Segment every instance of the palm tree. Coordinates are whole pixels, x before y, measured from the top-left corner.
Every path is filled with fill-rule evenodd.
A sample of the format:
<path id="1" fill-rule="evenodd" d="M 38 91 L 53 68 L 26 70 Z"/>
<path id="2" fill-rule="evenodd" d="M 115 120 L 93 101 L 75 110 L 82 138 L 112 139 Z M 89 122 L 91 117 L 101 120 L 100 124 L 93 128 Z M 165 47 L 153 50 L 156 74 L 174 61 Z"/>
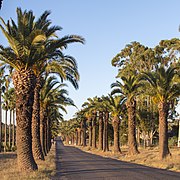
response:
<path id="1" fill-rule="evenodd" d="M 95 149 L 97 148 L 96 141 L 96 132 L 97 116 L 97 103 L 99 98 L 97 96 L 93 98 L 89 98 L 88 97 L 87 102 L 83 103 L 82 107 L 86 108 L 85 109 L 85 112 L 89 112 L 91 114 L 90 117 L 91 115 L 92 129 L 92 148 Z"/>
<path id="2" fill-rule="evenodd" d="M 99 139 L 98 148 L 101 152 L 103 149 L 103 112 L 101 110 L 97 113 L 99 114 L 98 118 L 100 119 L 98 119 L 99 125 Z"/>
<path id="3" fill-rule="evenodd" d="M 133 155 L 139 153 L 137 146 L 136 137 L 136 101 L 135 97 L 139 94 L 138 90 L 142 85 L 138 76 L 133 76 L 134 75 L 127 77 L 127 78 L 123 76 L 121 77 L 122 83 L 118 81 L 117 82 L 112 84 L 111 87 L 116 89 L 112 90 L 112 94 L 118 93 L 123 94 L 126 98 L 126 105 L 128 113 L 128 144 L 129 148 L 128 153 L 129 155 Z"/>
<path id="4" fill-rule="evenodd" d="M 2 97 L 1 99 L 3 88 L 4 90 L 4 86 L 2 86 L 4 81 L 4 71 L 5 73 L 4 67 L 1 67 L 0 70 L 0 152 L 1 152 L 2 138 Z"/>
<path id="5" fill-rule="evenodd" d="M 35 158 L 35 159 L 39 159 L 44 160 L 44 155 L 43 157 L 42 149 L 40 143 L 40 126 L 39 128 L 40 120 L 40 105 L 39 98 L 40 100 L 40 95 L 39 93 L 42 87 L 42 84 L 41 84 L 44 74 L 55 73 L 60 77 L 62 81 L 64 80 L 68 80 L 72 83 L 75 88 L 78 88 L 77 80 L 79 80 L 79 75 L 77 69 L 77 64 L 75 60 L 72 56 L 65 56 L 61 51 L 61 49 L 66 48 L 69 43 L 75 42 L 79 42 L 83 43 L 84 39 L 77 35 L 65 36 L 60 39 L 57 39 L 56 32 L 61 30 L 63 28 L 56 26 L 54 26 L 50 27 L 51 23 L 47 18 L 48 17 L 50 13 L 49 11 L 45 11 L 42 15 L 37 22 L 37 24 L 38 28 L 42 29 L 46 36 L 46 41 L 45 48 L 42 50 L 40 56 L 39 54 L 39 59 L 44 58 L 45 56 L 46 61 L 39 62 L 34 65 L 33 68 L 34 72 L 36 76 L 36 86 L 34 92 L 34 97 L 32 125 L 32 136 L 33 154 Z"/>
<path id="6" fill-rule="evenodd" d="M 9 90 L 10 82 L 10 78 L 11 77 L 7 76 L 5 78 L 5 87 L 4 91 L 5 90 L 2 97 L 3 97 L 3 102 L 4 100 L 3 104 L 3 108 L 5 111 L 5 131 L 4 129 L 5 134 L 4 139 L 5 139 L 4 144 L 4 151 L 6 151 L 8 146 L 7 147 L 8 134 L 7 127 L 8 111 L 10 107 L 10 101 Z M 9 135 L 10 137 L 10 134 Z M 10 146 L 9 147 L 10 149 Z"/>
<path id="7" fill-rule="evenodd" d="M 51 76 L 49 77 L 48 77 L 41 91 L 40 103 L 40 107 L 41 111 L 40 112 L 40 133 L 41 143 L 43 151 L 44 154 L 46 155 L 49 148 L 47 143 L 50 137 L 48 132 L 50 132 L 49 127 L 50 129 L 50 125 L 49 112 L 51 109 L 52 108 L 57 107 L 57 108 L 62 110 L 62 111 L 66 112 L 65 107 L 65 106 L 70 105 L 71 105 L 75 106 L 73 102 L 70 98 L 66 97 L 68 94 L 67 90 L 66 90 L 63 88 L 67 85 L 63 84 L 60 84 L 56 77 Z"/>
<path id="8" fill-rule="evenodd" d="M 174 67 L 170 66 L 167 68 L 160 66 L 161 67 L 156 67 L 156 68 L 155 72 L 148 72 L 150 73 L 145 72 L 144 71 L 143 76 L 149 83 L 153 93 L 151 94 L 154 98 L 158 104 L 159 118 L 159 155 L 161 159 L 167 157 L 170 153 L 168 146 L 168 133 L 167 135 L 168 129 L 168 120 L 167 122 L 170 102 L 175 99 L 180 95 L 180 83 L 175 79 L 177 78 L 178 80 L 179 76 L 179 67 Z"/>
<path id="9" fill-rule="evenodd" d="M 89 129 L 88 127 L 89 135 L 89 145 L 88 145 L 90 149 L 92 146 L 92 113 L 90 112 L 85 112 L 85 116 L 87 119 L 88 125 Z"/>
<path id="10" fill-rule="evenodd" d="M 16 108 L 17 130 L 17 141 L 18 147 L 17 151 L 19 168 L 22 170 L 29 171 L 37 169 L 37 165 L 34 160 L 32 153 L 32 139 L 31 130 L 32 110 L 34 90 L 36 79 L 34 74 L 32 70 L 32 66 L 38 61 L 39 61 L 38 57 L 39 51 L 44 46 L 43 42 L 44 42 L 46 38 L 44 32 L 36 26 L 34 20 L 35 18 L 32 11 L 26 11 L 22 12 L 21 8 L 17 8 L 17 25 L 12 19 L 6 23 L 1 17 L 2 25 L 0 25 L 1 30 L 7 39 L 9 43 L 10 47 L 4 48 L 2 45 L 0 48 L 0 52 L 1 60 L 8 64 L 14 68 L 13 77 L 13 83 L 15 88 L 16 98 Z"/>
<path id="11" fill-rule="evenodd" d="M 7 39 L 9 43 L 10 47 L 6 48 L 2 46 L 0 48 L 0 52 L 1 60 L 10 65 L 14 68 L 13 78 L 13 82 L 15 87 L 16 97 L 16 108 L 17 130 L 18 158 L 19 168 L 23 170 L 37 170 L 37 165 L 34 160 L 32 153 L 31 125 L 32 113 L 32 108 L 34 96 L 34 90 L 36 82 L 36 78 L 34 72 L 34 65 L 38 62 L 44 62 L 52 57 L 55 53 L 54 49 L 61 48 L 66 48 L 67 43 L 75 42 L 75 41 L 79 42 L 81 38 L 78 36 L 67 36 L 61 39 L 47 41 L 47 36 L 42 27 L 43 27 L 43 24 L 46 31 L 46 26 L 42 20 L 34 21 L 35 18 L 32 11 L 26 11 L 22 12 L 21 8 L 17 8 L 17 24 L 12 20 L 5 23 L 3 19 L 1 18 L 3 25 L 0 25 L 2 31 Z M 49 52 L 48 56 L 44 50 L 45 48 Z M 47 15 L 43 18 L 46 20 Z M 83 38 L 81 42 L 84 42 Z"/>
<path id="12" fill-rule="evenodd" d="M 112 118 L 112 123 L 114 131 L 114 147 L 113 152 L 116 153 L 121 153 L 120 146 L 119 134 L 120 122 L 120 116 L 122 112 L 124 109 L 124 105 L 125 97 L 121 95 L 122 96 L 114 96 L 114 97 L 111 95 L 109 95 L 106 97 L 105 98 L 107 102 L 107 104 L 110 110 Z"/>

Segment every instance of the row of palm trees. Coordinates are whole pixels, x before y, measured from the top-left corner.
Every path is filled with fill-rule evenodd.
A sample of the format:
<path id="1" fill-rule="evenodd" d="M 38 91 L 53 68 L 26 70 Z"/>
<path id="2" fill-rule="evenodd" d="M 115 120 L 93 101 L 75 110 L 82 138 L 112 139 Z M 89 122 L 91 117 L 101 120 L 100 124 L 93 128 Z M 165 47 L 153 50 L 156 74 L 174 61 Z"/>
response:
<path id="1" fill-rule="evenodd" d="M 66 80 L 70 81 L 76 89 L 78 86 L 79 74 L 77 68 L 77 63 L 73 57 L 62 53 L 63 49 L 67 48 L 68 44 L 76 42 L 84 43 L 84 39 L 80 36 L 74 35 L 69 35 L 59 38 L 57 34 L 62 28 L 58 26 L 52 26 L 52 22 L 48 18 L 50 12 L 46 11 L 36 20 L 32 11 L 22 11 L 21 8 L 17 8 L 17 23 L 12 19 L 5 22 L 2 17 L 0 27 L 9 44 L 9 47 L 0 46 L 0 59 L 2 63 L 0 66 L 13 69 L 11 74 L 15 92 L 16 102 L 15 101 L 17 129 L 16 133 L 17 137 L 17 153 L 19 169 L 25 171 L 38 170 L 36 159 L 44 160 L 44 157 L 49 150 L 51 145 L 50 140 L 52 136 L 52 130 L 58 123 L 58 121 L 62 119 L 62 115 L 59 111 L 59 109 L 65 111 L 65 105 L 74 105 L 73 101 L 68 96 L 68 92 L 63 88 L 67 85 L 61 83 Z"/>
<path id="2" fill-rule="evenodd" d="M 173 118 L 174 114 L 174 108 L 177 103 L 180 93 L 179 70 L 178 45 L 180 41 L 179 39 L 172 39 L 170 40 L 162 41 L 154 48 L 149 48 L 144 46 L 137 42 L 130 43 L 116 55 L 112 60 L 112 65 L 118 67 L 117 81 L 111 85 L 112 91 L 108 96 L 89 98 L 82 106 L 82 110 L 77 114 L 77 118 L 82 119 L 80 120 L 73 119 L 70 121 L 84 122 L 88 122 L 89 147 L 96 148 L 96 134 L 98 134 L 98 149 L 104 151 L 108 150 L 107 140 L 108 138 L 107 134 L 108 122 L 111 122 L 113 129 L 113 139 L 114 147 L 113 149 L 114 153 L 121 153 L 119 135 L 121 126 L 127 118 L 128 155 L 131 155 L 139 153 L 137 140 L 138 136 L 138 129 L 143 129 L 145 125 L 147 130 L 151 132 L 151 139 L 153 139 L 153 131 L 159 133 L 159 157 L 162 159 L 170 155 L 168 144 L 168 118 Z M 78 145 L 82 144 L 79 138 L 85 139 L 87 135 L 81 136 L 80 131 L 85 132 L 81 126 L 76 125 L 75 127 L 73 123 L 71 127 L 64 135 L 64 130 L 63 125 L 61 131 L 63 136 L 76 137 Z M 99 133 L 96 133 L 96 121 L 98 121 Z M 158 119 L 159 124 L 156 123 Z M 65 128 L 67 122 L 65 122 Z"/>

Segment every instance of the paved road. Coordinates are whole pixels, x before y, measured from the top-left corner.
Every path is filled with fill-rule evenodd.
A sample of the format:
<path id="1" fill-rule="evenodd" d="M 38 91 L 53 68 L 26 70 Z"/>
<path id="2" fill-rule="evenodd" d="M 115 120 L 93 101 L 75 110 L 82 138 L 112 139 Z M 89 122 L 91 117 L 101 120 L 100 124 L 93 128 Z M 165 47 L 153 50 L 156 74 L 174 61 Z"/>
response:
<path id="1" fill-rule="evenodd" d="M 58 180 L 180 180 L 180 173 L 177 173 L 169 171 L 146 167 L 145 166 L 129 163 L 109 158 L 106 158 L 88 153 L 84 152 L 77 148 L 68 146 L 64 146 L 60 140 L 56 140 L 56 153 L 57 159 L 56 165 L 57 171 L 56 176 L 51 179 Z"/>

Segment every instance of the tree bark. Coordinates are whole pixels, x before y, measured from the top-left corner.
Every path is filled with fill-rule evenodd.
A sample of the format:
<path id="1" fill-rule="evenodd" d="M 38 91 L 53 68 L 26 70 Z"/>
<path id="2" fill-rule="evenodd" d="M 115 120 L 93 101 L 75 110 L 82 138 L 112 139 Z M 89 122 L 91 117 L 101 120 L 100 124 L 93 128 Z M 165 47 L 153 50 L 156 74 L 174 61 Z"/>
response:
<path id="1" fill-rule="evenodd" d="M 89 147 L 92 147 L 92 121 L 91 117 L 88 118 L 89 126 Z"/>
<path id="2" fill-rule="evenodd" d="M 1 97 L 1 79 L 0 81 L 0 152 L 3 150 L 1 149 L 2 143 L 2 105 L 1 107 L 2 102 Z"/>
<path id="3" fill-rule="evenodd" d="M 36 85 L 34 91 L 34 101 L 33 106 L 32 123 L 32 143 L 33 155 L 36 160 L 45 160 L 44 157 L 41 145 L 40 134 L 40 96 L 41 82 L 41 78 L 39 77 L 37 77 Z"/>
<path id="4" fill-rule="evenodd" d="M 45 128 L 46 118 L 45 120 L 46 116 L 46 112 L 43 108 L 43 107 L 40 106 L 40 139 L 42 151 L 42 152 L 45 157 L 47 155 L 45 149 Z"/>
<path id="5" fill-rule="evenodd" d="M 120 127 L 119 129 L 120 121 L 120 120 L 118 116 L 115 116 L 113 119 L 113 123 L 114 137 L 114 145 L 113 152 L 116 153 L 121 153 L 120 145 L 119 136 L 119 131 Z"/>
<path id="6" fill-rule="evenodd" d="M 13 110 L 13 123 L 12 136 L 12 148 L 16 147 L 15 146 L 15 110 Z"/>
<path id="7" fill-rule="evenodd" d="M 8 151 L 7 150 L 7 112 L 9 111 L 5 110 L 5 119 L 4 132 L 4 152 Z"/>
<path id="8" fill-rule="evenodd" d="M 171 155 L 169 150 L 168 143 L 168 124 L 167 119 L 168 115 L 169 105 L 167 102 L 161 102 L 158 104 L 159 118 L 159 155 L 160 159 L 164 159 L 165 158 L 169 155 Z"/>
<path id="9" fill-rule="evenodd" d="M 76 129 L 78 130 L 78 144 L 76 145 L 80 146 L 81 144 L 81 129 L 80 128 Z"/>
<path id="10" fill-rule="evenodd" d="M 92 121 L 92 148 L 95 149 L 97 148 L 96 143 L 96 112 L 93 112 Z"/>
<path id="11" fill-rule="evenodd" d="M 78 129 L 76 129 L 76 147 L 78 144 Z"/>
<path id="12" fill-rule="evenodd" d="M 11 140 L 12 134 L 11 136 L 11 131 L 12 117 L 12 110 L 10 110 L 10 116 L 9 129 L 9 149 L 11 149 Z"/>
<path id="13" fill-rule="evenodd" d="M 130 155 L 134 155 L 139 153 L 137 146 L 136 137 L 136 124 L 135 126 L 136 120 L 136 113 L 135 115 L 136 104 L 135 100 L 130 100 L 132 101 L 127 101 L 126 106 L 127 104 L 128 118 L 128 147 L 129 145 L 128 154 Z"/>
<path id="14" fill-rule="evenodd" d="M 83 119 L 83 124 L 82 131 L 83 137 L 82 146 L 85 147 L 86 145 L 86 119 Z"/>
<path id="15" fill-rule="evenodd" d="M 107 110 L 105 113 L 104 123 L 103 138 L 103 150 L 104 152 L 109 151 L 108 136 L 108 127 L 109 113 Z"/>
<path id="16" fill-rule="evenodd" d="M 32 109 L 34 97 L 35 79 L 35 77 L 32 71 L 33 70 L 23 70 L 19 71 L 16 71 L 13 75 L 13 81 L 15 89 L 16 97 L 16 111 L 17 131 L 17 149 L 18 165 L 20 170 L 24 171 L 28 171 L 37 170 L 38 168 L 33 156 L 32 149 L 32 136 L 31 132 L 32 118 Z"/>
<path id="17" fill-rule="evenodd" d="M 100 111 L 99 114 L 99 146 L 98 148 L 101 152 L 103 149 L 103 112 Z"/>

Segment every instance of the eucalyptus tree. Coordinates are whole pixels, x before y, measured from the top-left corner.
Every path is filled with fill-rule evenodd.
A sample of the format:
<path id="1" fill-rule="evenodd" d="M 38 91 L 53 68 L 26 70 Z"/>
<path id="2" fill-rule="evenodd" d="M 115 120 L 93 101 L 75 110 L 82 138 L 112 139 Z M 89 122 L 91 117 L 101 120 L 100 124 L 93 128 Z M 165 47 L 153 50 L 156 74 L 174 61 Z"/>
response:
<path id="1" fill-rule="evenodd" d="M 140 78 L 137 76 L 130 76 L 126 78 L 126 77 L 123 76 L 121 77 L 122 83 L 118 81 L 117 81 L 110 86 L 115 89 L 112 90 L 112 94 L 120 93 L 126 97 L 126 106 L 128 114 L 128 143 L 129 149 L 128 153 L 129 155 L 133 155 L 139 153 L 137 146 L 136 137 L 136 97 L 139 93 L 140 94 L 139 88 L 143 86 L 143 83 L 141 83 Z"/>
<path id="2" fill-rule="evenodd" d="M 46 31 L 46 25 L 50 24 L 42 24 L 42 20 L 37 20 L 35 23 L 35 17 L 32 11 L 26 11 L 22 12 L 21 8 L 17 8 L 17 25 L 12 19 L 6 23 L 1 17 L 2 24 L 0 27 L 3 33 L 7 39 L 9 43 L 10 47 L 6 48 L 0 45 L 0 52 L 1 60 L 8 64 L 14 68 L 13 77 L 13 82 L 15 87 L 16 97 L 16 108 L 17 130 L 18 152 L 17 150 L 19 168 L 23 170 L 37 170 L 37 165 L 34 160 L 32 153 L 31 125 L 32 113 L 32 108 L 34 96 L 34 90 L 36 82 L 36 77 L 34 73 L 34 67 L 37 62 L 44 62 L 51 57 L 52 53 L 54 54 L 54 49 L 59 48 L 66 48 L 68 43 L 79 41 L 83 42 L 85 41 L 78 36 L 67 36 L 52 42 L 47 41 L 46 33 L 44 32 L 43 25 Z M 51 54 L 49 50 L 48 57 L 44 50 L 52 49 Z M 25 110 L 28 109 L 28 111 Z"/>
<path id="3" fill-rule="evenodd" d="M 154 98 L 158 105 L 159 117 L 159 155 L 161 159 L 162 159 L 169 155 L 170 154 L 168 146 L 168 133 L 167 135 L 168 129 L 168 118 L 169 106 L 172 100 L 176 99 L 180 94 L 180 83 L 175 78 L 179 79 L 179 75 L 180 75 L 179 71 L 179 67 L 176 67 L 170 66 L 167 68 L 163 66 L 158 67 L 157 65 L 155 72 L 148 72 L 150 73 L 144 72 L 143 74 L 145 79 L 149 82 L 150 86 L 152 89 L 152 94 L 151 94 Z"/>
<path id="4" fill-rule="evenodd" d="M 138 42 L 135 41 L 131 43 L 126 45 L 125 48 L 120 51 L 111 61 L 112 65 L 118 68 L 118 75 L 117 77 L 125 76 L 126 77 L 133 75 L 139 74 L 142 71 L 148 71 L 152 69 L 157 62 L 158 61 L 155 55 L 155 54 L 154 50 L 143 45 Z"/>

